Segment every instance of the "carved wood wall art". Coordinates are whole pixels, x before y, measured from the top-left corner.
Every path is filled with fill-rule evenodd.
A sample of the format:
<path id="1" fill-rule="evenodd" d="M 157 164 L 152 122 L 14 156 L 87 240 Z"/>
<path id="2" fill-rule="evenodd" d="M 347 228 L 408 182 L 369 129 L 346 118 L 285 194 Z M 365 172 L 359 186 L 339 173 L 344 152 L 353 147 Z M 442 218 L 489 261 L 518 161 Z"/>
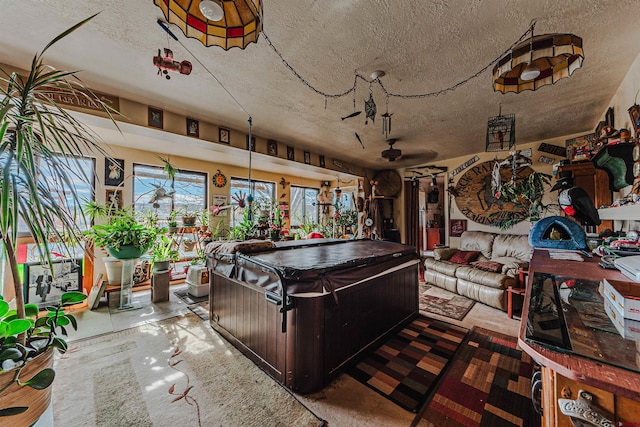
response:
<path id="1" fill-rule="evenodd" d="M 526 210 L 512 202 L 505 202 L 495 197 L 491 188 L 491 177 L 494 161 L 487 161 L 471 167 L 460 177 L 455 188 L 457 194 L 455 201 L 458 208 L 465 217 L 479 224 L 490 225 L 501 217 L 510 218 L 515 214 L 526 215 Z M 516 175 L 518 181 L 534 172 L 533 168 L 529 167 L 519 168 Z M 503 182 L 510 180 L 512 172 L 510 168 L 502 168 L 501 175 Z"/>

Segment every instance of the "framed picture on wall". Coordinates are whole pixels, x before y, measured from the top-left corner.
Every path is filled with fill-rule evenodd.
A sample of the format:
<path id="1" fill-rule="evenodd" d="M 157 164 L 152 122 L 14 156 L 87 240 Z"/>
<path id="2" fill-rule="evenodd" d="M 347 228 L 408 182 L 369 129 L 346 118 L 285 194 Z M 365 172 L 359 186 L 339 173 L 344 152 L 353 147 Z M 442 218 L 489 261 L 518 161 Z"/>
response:
<path id="1" fill-rule="evenodd" d="M 454 219 L 450 220 L 450 236 L 453 237 L 460 237 L 465 230 L 466 232 L 467 224 L 467 220 L 461 219 Z"/>
<path id="2" fill-rule="evenodd" d="M 186 131 L 188 136 L 190 136 L 198 138 L 199 136 L 199 121 L 195 119 L 189 118 L 187 116 L 186 121 Z"/>
<path id="3" fill-rule="evenodd" d="M 163 111 L 159 109 L 152 107 L 148 107 L 148 126 L 162 129 L 163 127 Z"/>
<path id="4" fill-rule="evenodd" d="M 230 130 L 225 128 L 219 128 L 219 142 L 227 144 L 230 144 Z"/>
<path id="5" fill-rule="evenodd" d="M 109 209 L 109 213 L 112 214 L 117 210 L 121 210 L 123 206 L 122 199 L 122 189 L 107 189 L 106 191 L 105 198 L 106 204 Z"/>
<path id="6" fill-rule="evenodd" d="M 268 154 L 273 156 L 277 156 L 278 155 L 278 151 L 277 142 L 273 140 L 269 140 L 268 143 L 267 150 L 268 148 Z"/>
<path id="7" fill-rule="evenodd" d="M 82 291 L 82 258 L 75 259 L 66 259 L 54 261 L 52 265 L 53 271 L 47 264 L 35 263 L 31 263 L 25 264 L 24 277 L 25 281 L 24 286 L 24 294 L 25 302 L 36 304 L 41 310 L 51 305 L 55 305 L 63 293 L 69 291 Z"/>
<path id="8" fill-rule="evenodd" d="M 124 159 L 113 159 L 105 158 L 105 169 L 104 184 L 107 186 L 118 186 L 123 183 L 124 177 Z"/>

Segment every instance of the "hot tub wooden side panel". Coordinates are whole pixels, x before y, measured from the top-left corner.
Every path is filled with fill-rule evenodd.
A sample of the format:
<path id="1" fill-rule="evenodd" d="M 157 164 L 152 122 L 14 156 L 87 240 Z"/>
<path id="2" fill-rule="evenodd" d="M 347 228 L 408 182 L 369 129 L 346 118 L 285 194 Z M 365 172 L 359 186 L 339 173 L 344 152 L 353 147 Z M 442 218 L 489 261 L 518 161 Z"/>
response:
<path id="1" fill-rule="evenodd" d="M 279 310 L 280 306 L 266 301 L 262 290 L 215 273 L 210 275 L 210 323 L 213 328 L 220 333 L 243 353 L 280 382 L 284 384 L 286 337 L 281 331 L 282 316 Z"/>
<path id="2" fill-rule="evenodd" d="M 278 310 L 282 307 L 269 302 L 264 298 L 264 290 L 213 272 L 210 276 L 210 317 L 212 326 L 251 359 L 288 388 L 301 393 L 309 393 L 319 390 L 338 374 L 340 369 L 357 355 L 380 342 L 387 333 L 396 329 L 415 317 L 418 312 L 418 263 L 366 280 L 356 285 L 339 289 L 337 307 L 331 294 L 310 296 L 292 295 L 293 310 L 287 313 L 287 332 L 282 334 L 282 315 Z"/>

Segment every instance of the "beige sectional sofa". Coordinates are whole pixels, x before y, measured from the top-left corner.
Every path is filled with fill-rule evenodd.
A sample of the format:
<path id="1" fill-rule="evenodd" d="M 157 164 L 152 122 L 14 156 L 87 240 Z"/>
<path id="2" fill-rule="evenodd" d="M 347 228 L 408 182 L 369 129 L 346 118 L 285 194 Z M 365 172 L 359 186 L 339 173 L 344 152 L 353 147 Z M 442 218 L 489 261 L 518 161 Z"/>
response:
<path id="1" fill-rule="evenodd" d="M 459 248 L 435 248 L 434 257 L 425 259 L 425 281 L 436 286 L 443 288 L 496 308 L 506 311 L 507 287 L 517 284 L 519 268 L 528 266 L 534 249 L 528 244 L 528 235 L 499 234 L 479 231 L 466 231 L 462 234 Z M 463 263 L 452 262 L 453 259 Z"/>

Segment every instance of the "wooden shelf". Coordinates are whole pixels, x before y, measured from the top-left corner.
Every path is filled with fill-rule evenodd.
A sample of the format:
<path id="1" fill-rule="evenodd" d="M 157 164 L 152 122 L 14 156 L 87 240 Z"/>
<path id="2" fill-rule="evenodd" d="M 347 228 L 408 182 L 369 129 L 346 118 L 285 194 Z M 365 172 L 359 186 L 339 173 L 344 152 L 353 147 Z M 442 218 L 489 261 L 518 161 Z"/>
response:
<path id="1" fill-rule="evenodd" d="M 617 207 L 605 208 L 598 209 L 598 213 L 601 220 L 640 220 L 640 202 L 639 204 L 629 205 L 625 205 Z"/>

